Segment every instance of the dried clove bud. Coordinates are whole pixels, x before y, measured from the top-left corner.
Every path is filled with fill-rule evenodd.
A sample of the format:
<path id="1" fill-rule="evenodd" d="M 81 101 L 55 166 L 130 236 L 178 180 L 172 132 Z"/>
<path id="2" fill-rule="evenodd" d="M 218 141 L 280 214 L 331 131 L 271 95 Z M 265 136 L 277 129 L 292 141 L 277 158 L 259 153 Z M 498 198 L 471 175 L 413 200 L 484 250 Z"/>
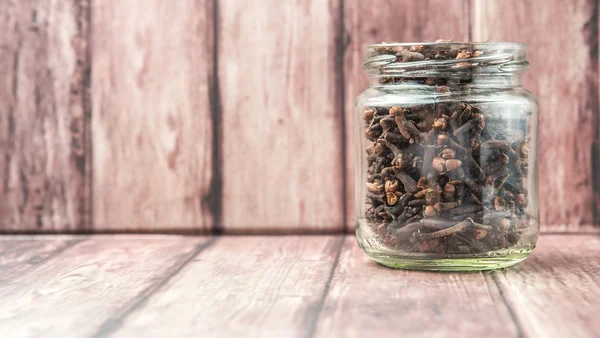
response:
<path id="1" fill-rule="evenodd" d="M 482 239 L 487 236 L 488 232 L 485 230 L 476 228 L 476 229 L 471 230 L 472 233 L 475 238 L 479 240 Z"/>
<path id="2" fill-rule="evenodd" d="M 375 51 L 379 53 L 380 54 L 395 54 L 397 53 L 399 49 L 397 47 L 391 46 L 377 46 L 376 48 L 375 46 Z M 398 47 L 401 48 L 403 47 Z"/>
<path id="3" fill-rule="evenodd" d="M 497 210 L 504 210 L 506 204 L 505 200 L 499 197 L 495 197 L 494 200 L 494 208 Z"/>
<path id="4" fill-rule="evenodd" d="M 414 52 L 404 50 L 400 51 L 395 55 L 399 58 L 400 63 L 401 62 L 406 62 L 421 61 L 425 59 L 424 55 L 418 52 Z"/>
<path id="5" fill-rule="evenodd" d="M 506 165 L 509 161 L 509 157 L 506 154 L 500 153 L 498 154 L 497 154 L 496 158 L 487 164 L 483 169 L 486 174 L 491 174 L 496 172 Z"/>
<path id="6" fill-rule="evenodd" d="M 393 192 L 387 192 L 386 195 L 388 205 L 392 205 L 396 204 L 398 200 L 398 196 Z"/>
<path id="7" fill-rule="evenodd" d="M 388 131 L 392 129 L 396 126 L 394 117 L 389 116 L 385 116 L 379 121 L 379 125 L 381 126 L 384 131 Z"/>
<path id="8" fill-rule="evenodd" d="M 433 160 L 432 164 L 432 168 L 437 171 L 440 172 L 444 172 L 445 170 L 445 168 L 446 160 L 440 157 L 435 157 Z"/>
<path id="9" fill-rule="evenodd" d="M 442 211 L 446 211 L 451 210 L 457 207 L 459 205 L 455 202 L 436 202 L 434 206 L 435 210 L 439 212 Z"/>
<path id="10" fill-rule="evenodd" d="M 395 174 L 403 185 L 406 192 L 413 193 L 417 192 L 419 190 L 417 186 L 417 182 L 408 174 L 404 172 L 399 172 Z"/>
<path id="11" fill-rule="evenodd" d="M 374 145 L 366 149 L 367 153 L 367 154 L 372 155 L 372 154 L 374 155 L 381 154 L 379 153 L 383 152 L 383 147 L 381 144 L 377 143 L 374 144 Z"/>
<path id="12" fill-rule="evenodd" d="M 456 58 L 457 59 L 466 59 L 471 57 L 472 55 L 472 53 L 470 51 L 466 50 L 460 50 L 457 55 Z"/>
<path id="13" fill-rule="evenodd" d="M 423 45 L 414 45 L 409 48 L 409 51 L 414 52 L 422 52 L 425 48 L 425 46 Z"/>
<path id="14" fill-rule="evenodd" d="M 460 127 L 454 130 L 453 135 L 459 138 L 462 138 L 464 134 L 468 133 L 476 127 L 479 123 L 478 119 L 472 119 L 467 122 Z"/>
<path id="15" fill-rule="evenodd" d="M 381 182 L 376 181 L 372 183 L 367 183 L 367 190 L 372 193 L 374 194 L 378 194 L 383 193 L 384 189 L 384 187 L 381 183 Z"/>
<path id="16" fill-rule="evenodd" d="M 363 119 L 370 122 L 373 118 L 376 112 L 376 109 L 374 108 L 368 108 L 364 110 L 363 115 Z"/>
<path id="17" fill-rule="evenodd" d="M 488 220 L 489 224 L 493 225 L 498 231 L 500 231 L 505 232 L 509 230 L 511 226 L 511 223 L 509 219 L 502 217 L 493 217 Z"/>
<path id="18" fill-rule="evenodd" d="M 436 211 L 434 207 L 432 206 L 426 206 L 424 212 L 424 216 L 427 217 L 432 217 L 436 215 Z"/>
<path id="19" fill-rule="evenodd" d="M 444 150 L 440 153 L 440 157 L 447 160 L 452 159 L 454 159 L 456 155 L 456 151 L 454 149 L 446 147 L 446 148 L 442 149 Z"/>
<path id="20" fill-rule="evenodd" d="M 385 178 L 389 179 L 390 178 L 394 175 L 394 173 L 391 167 L 387 167 L 380 170 L 380 172 L 382 177 Z"/>
<path id="21" fill-rule="evenodd" d="M 393 193 L 397 190 L 398 186 L 398 181 L 396 180 L 389 180 L 385 182 L 385 191 L 389 193 Z"/>
<path id="22" fill-rule="evenodd" d="M 447 183 L 444 187 L 443 194 L 442 194 L 445 200 L 450 200 L 454 199 L 454 195 L 456 190 L 455 185 L 450 183 Z"/>
<path id="23" fill-rule="evenodd" d="M 446 130 L 447 126 L 447 120 L 443 118 L 436 118 L 433 123 L 431 127 L 444 131 L 442 130 Z"/>
<path id="24" fill-rule="evenodd" d="M 517 194 L 514 199 L 515 203 L 520 206 L 521 206 L 525 205 L 526 199 L 524 194 Z"/>
<path id="25" fill-rule="evenodd" d="M 408 206 L 412 207 L 416 207 L 425 205 L 427 203 L 426 199 L 417 199 L 413 200 L 412 199 L 409 203 L 408 201 Z"/>
<path id="26" fill-rule="evenodd" d="M 528 156 L 529 150 L 527 142 L 522 142 L 520 146 L 520 151 L 523 158 L 527 158 Z"/>
<path id="27" fill-rule="evenodd" d="M 405 111 L 404 109 L 400 107 L 395 106 L 391 108 L 390 107 L 389 114 L 395 118 L 395 121 L 399 130 L 403 137 L 410 140 L 412 139 L 412 135 L 406 130 L 404 123 L 407 122 L 405 115 Z"/>
<path id="28" fill-rule="evenodd" d="M 455 169 L 451 171 L 448 172 L 449 177 L 453 178 L 454 179 L 459 178 L 463 178 L 465 175 L 465 173 L 463 169 L 460 166 Z"/>
<path id="29" fill-rule="evenodd" d="M 462 165 L 462 162 L 460 160 L 454 159 L 448 159 L 450 160 L 446 160 L 445 165 L 447 171 L 452 171 L 458 168 Z"/>
<path id="30" fill-rule="evenodd" d="M 428 180 L 427 179 L 426 177 L 421 177 L 418 182 L 417 185 L 418 188 L 421 189 L 425 188 L 427 185 Z"/>
<path id="31" fill-rule="evenodd" d="M 392 164 L 395 168 L 400 169 L 402 170 L 412 166 L 413 160 L 413 158 L 411 154 L 401 152 L 393 159 Z"/>
<path id="32" fill-rule="evenodd" d="M 429 188 L 424 190 L 424 195 L 427 201 L 427 202 L 432 204 L 440 200 L 441 194 L 441 189 L 438 185 L 434 188 Z"/>
<path id="33" fill-rule="evenodd" d="M 428 240 L 424 240 L 417 243 L 417 246 L 422 253 L 430 252 L 434 252 L 438 254 L 442 254 L 446 252 L 447 248 L 447 244 L 445 242 L 438 239 L 432 239 Z"/>

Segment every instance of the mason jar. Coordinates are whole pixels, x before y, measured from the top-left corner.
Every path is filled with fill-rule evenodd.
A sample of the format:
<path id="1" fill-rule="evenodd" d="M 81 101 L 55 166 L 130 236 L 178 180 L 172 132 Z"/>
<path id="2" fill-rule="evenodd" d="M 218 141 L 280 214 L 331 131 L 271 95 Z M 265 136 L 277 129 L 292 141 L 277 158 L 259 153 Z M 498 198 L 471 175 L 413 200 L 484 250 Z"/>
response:
<path id="1" fill-rule="evenodd" d="M 537 132 L 538 108 L 535 96 L 522 86 L 522 77 L 529 64 L 526 59 L 526 45 L 521 43 L 467 43 L 439 41 L 432 43 L 410 43 L 378 44 L 368 46 L 364 66 L 371 85 L 356 100 L 357 125 L 356 140 L 356 233 L 359 244 L 372 259 L 386 266 L 407 269 L 464 271 L 493 269 L 511 266 L 525 259 L 534 248 L 539 232 L 539 217 L 537 175 Z"/>

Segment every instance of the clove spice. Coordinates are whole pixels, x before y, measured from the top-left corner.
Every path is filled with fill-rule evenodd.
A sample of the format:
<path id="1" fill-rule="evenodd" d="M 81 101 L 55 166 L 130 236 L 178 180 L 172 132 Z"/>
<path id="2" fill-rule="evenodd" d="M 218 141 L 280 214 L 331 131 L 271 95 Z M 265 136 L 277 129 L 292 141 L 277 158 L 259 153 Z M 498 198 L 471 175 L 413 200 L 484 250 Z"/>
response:
<path id="1" fill-rule="evenodd" d="M 527 131 L 515 132 L 510 140 L 494 131 L 507 122 L 491 108 L 471 101 L 468 93 L 452 96 L 455 89 L 461 90 L 461 84 L 468 84 L 468 80 L 457 81 L 439 76 L 427 78 L 404 78 L 382 77 L 379 82 L 386 84 L 412 81 L 421 85 L 432 86 L 439 95 L 449 96 L 449 100 L 436 100 L 429 103 L 368 106 L 363 108 L 364 136 L 371 143 L 367 150 L 367 209 L 365 215 L 367 222 L 384 245 L 388 242 L 388 247 L 405 251 L 439 254 L 469 254 L 495 251 L 516 245 L 529 220 L 527 182 L 528 142 Z M 470 68 L 478 65 L 468 61 L 485 54 L 480 50 L 438 50 L 429 45 L 423 46 L 381 48 L 376 51 L 381 55 L 396 55 L 396 63 L 417 62 L 430 59 L 461 60 L 455 68 Z M 515 128 L 505 125 L 506 129 Z"/>

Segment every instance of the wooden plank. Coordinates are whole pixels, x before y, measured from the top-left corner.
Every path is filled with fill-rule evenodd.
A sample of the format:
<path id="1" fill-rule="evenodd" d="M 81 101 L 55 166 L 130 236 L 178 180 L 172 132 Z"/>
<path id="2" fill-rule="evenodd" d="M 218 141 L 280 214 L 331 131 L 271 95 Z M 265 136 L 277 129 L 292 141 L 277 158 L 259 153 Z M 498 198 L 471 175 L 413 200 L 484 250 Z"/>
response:
<path id="1" fill-rule="evenodd" d="M 434 336 L 594 337 L 600 330 L 595 316 L 600 308 L 600 237 L 583 235 L 543 235 L 530 258 L 514 268 L 490 273 L 437 273 L 394 270 L 380 266 L 368 259 L 353 237 L 331 236 L 242 237 L 202 238 L 171 236 L 95 236 L 68 248 L 68 244 L 81 239 L 68 237 L 5 239 L 0 240 L 0 326 L 6 337 L 121 336 L 200 336 L 204 337 L 243 336 L 361 337 L 367 334 L 379 336 Z M 20 270 L 5 279 L 7 271 Z"/>
<path id="2" fill-rule="evenodd" d="M 0 285 L 0 326 L 4 335 L 15 337 L 62 337 L 69 336 L 86 337 L 97 331 L 111 315 L 128 311 L 135 307 L 199 252 L 207 242 L 207 238 L 175 237 L 124 237 L 95 239 L 83 242 L 57 256 L 30 272 Z"/>
<path id="3" fill-rule="evenodd" d="M 47 239 L 14 239 L 12 236 L 7 238 L 0 238 L 0 286 L 6 283 L 10 280 L 27 273 L 36 268 L 48 260 L 61 253 L 72 246 L 80 242 L 83 238 L 74 238 L 54 237 Z"/>
<path id="4" fill-rule="evenodd" d="M 321 236 L 285 237 L 224 237 L 189 264 L 183 272 L 176 276 L 137 310 L 124 319 L 122 327 L 114 329 L 117 336 L 158 337 L 165 336 L 192 336 L 213 337 L 234 336 L 255 337 L 304 337 L 317 316 L 329 275 L 341 247 L 343 237 Z"/>
<path id="5" fill-rule="evenodd" d="M 344 6 L 345 46 L 344 65 L 345 101 L 347 153 L 347 161 L 348 209 L 349 230 L 353 231 L 355 224 L 354 203 L 354 171 L 356 166 L 354 153 L 356 113 L 354 109 L 354 101 L 360 93 L 368 87 L 369 83 L 368 79 L 362 68 L 362 64 L 365 60 L 365 46 L 372 43 L 389 42 L 401 42 L 434 41 L 438 39 L 452 39 L 456 41 L 469 41 L 469 1 L 418 0 L 400 1 L 374 0 L 370 1 L 356 0 L 346 0 Z"/>
<path id="6" fill-rule="evenodd" d="M 89 80 L 89 63 L 87 50 L 88 30 L 87 19 L 88 1 L 48 1 L 18 0 L 1 2 L 0 43 L 0 161 L 0 232 L 40 232 L 79 231 L 85 229 L 89 214 L 86 203 L 89 192 L 89 177 L 85 171 L 90 155 L 86 132 L 88 123 L 87 84 Z"/>
<path id="7" fill-rule="evenodd" d="M 549 235 L 542 236 L 532 256 L 516 268 L 501 272 L 495 272 L 493 276 L 512 311 L 518 319 L 518 323 L 528 337 L 597 337 L 600 332 L 600 322 L 596 319 L 600 309 L 600 237 L 592 235 Z"/>
<path id="8" fill-rule="evenodd" d="M 592 125 L 596 128 L 593 132 L 595 136 L 595 139 L 592 145 L 592 183 L 594 194 L 593 214 L 595 229 L 600 229 L 600 112 L 592 116 L 595 117 L 595 122 L 592 118 Z M 588 37 L 591 45 L 595 39 L 600 49 L 600 33 L 598 32 L 600 25 L 600 4 L 597 0 L 592 3 L 592 10 L 595 14 L 596 20 L 595 25 L 592 24 L 591 28 L 587 30 L 590 32 L 595 32 L 596 36 L 591 33 Z M 598 53 L 598 48 L 595 51 L 597 59 L 600 55 Z M 595 81 L 600 82 L 598 78 Z M 600 77 L 600 73 L 599 71 L 598 77 Z M 591 49 L 592 53 L 595 50 Z"/>
<path id="9" fill-rule="evenodd" d="M 341 231 L 344 223 L 343 166 L 342 160 L 343 152 L 341 104 L 341 88 L 336 73 L 336 40 L 340 25 L 339 0 L 311 1 L 249 0 L 245 1 L 219 0 L 218 64 L 222 109 L 223 213 L 224 232 L 258 232 L 262 231 L 297 232 L 326 232 Z"/>
<path id="10" fill-rule="evenodd" d="M 367 327 L 371 336 L 434 337 L 454 336 L 469 337 L 491 336 L 498 337 L 517 337 L 517 328 L 512 321 L 510 314 L 493 282 L 481 273 L 469 273 L 453 274 L 395 270 L 381 266 L 368 258 L 362 249 L 358 247 L 355 238 L 349 237 L 343 247 L 341 257 L 316 328 L 315 337 L 364 337 Z"/>
<path id="11" fill-rule="evenodd" d="M 110 0 L 95 2 L 92 13 L 93 47 L 93 107 L 94 213 L 94 231 L 167 231 L 207 232 L 213 224 L 213 218 L 208 206 L 213 197 L 211 190 L 213 137 L 209 94 L 212 75 L 212 0 L 197 1 L 187 0 L 173 3 L 161 1 Z"/>
<path id="12" fill-rule="evenodd" d="M 508 0 L 479 1 L 475 1 L 473 29 L 475 40 L 519 41 L 528 43 L 528 60 L 532 63 L 524 78 L 525 86 L 537 94 L 540 104 L 539 143 L 539 158 L 541 223 L 553 225 L 548 230 L 587 230 L 593 225 L 593 182 L 592 147 L 597 136 L 599 111 L 598 106 L 598 1 L 576 0 L 572 1 L 550 0 L 534 0 L 530 1 Z"/>

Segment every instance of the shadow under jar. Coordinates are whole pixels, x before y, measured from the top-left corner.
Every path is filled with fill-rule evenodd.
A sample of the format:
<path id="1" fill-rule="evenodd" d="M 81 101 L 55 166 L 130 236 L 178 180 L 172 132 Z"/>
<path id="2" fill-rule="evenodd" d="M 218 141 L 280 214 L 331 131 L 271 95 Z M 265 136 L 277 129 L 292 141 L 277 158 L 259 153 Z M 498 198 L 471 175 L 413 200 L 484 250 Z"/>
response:
<path id="1" fill-rule="evenodd" d="M 368 46 L 364 67 L 371 80 L 371 86 L 357 98 L 357 164 L 356 185 L 357 237 L 359 244 L 372 259 L 386 266 L 409 269 L 462 271 L 494 269 L 511 266 L 525 259 L 534 248 L 539 232 L 539 212 L 537 190 L 537 102 L 533 94 L 522 87 L 522 76 L 528 66 L 525 43 L 480 43 L 436 42 L 409 44 L 380 44 Z"/>

